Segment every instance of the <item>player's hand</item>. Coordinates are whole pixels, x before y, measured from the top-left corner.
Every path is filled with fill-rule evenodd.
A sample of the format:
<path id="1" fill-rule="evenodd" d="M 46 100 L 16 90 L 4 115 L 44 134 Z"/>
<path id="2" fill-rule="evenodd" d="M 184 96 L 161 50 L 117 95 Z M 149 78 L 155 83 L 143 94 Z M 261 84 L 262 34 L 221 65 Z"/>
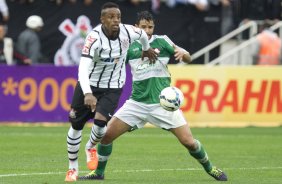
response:
<path id="1" fill-rule="evenodd" d="M 174 49 L 174 54 L 175 60 L 179 61 L 183 61 L 187 63 L 190 63 L 191 62 L 191 58 L 190 53 L 183 49 L 175 45 L 173 45 Z"/>
<path id="2" fill-rule="evenodd" d="M 86 93 L 84 99 L 84 103 L 87 107 L 91 108 L 91 111 L 94 112 L 96 108 L 97 98 L 95 96 L 94 97 L 92 93 Z"/>
<path id="3" fill-rule="evenodd" d="M 151 63 L 155 63 L 155 62 L 157 59 L 159 53 L 153 49 L 151 48 L 150 47 L 147 51 L 143 51 L 142 54 L 142 62 L 144 59 L 144 57 L 148 57 L 148 58 L 150 62 Z"/>
<path id="4" fill-rule="evenodd" d="M 180 48 L 175 45 L 173 46 L 174 48 L 174 54 L 175 60 L 180 61 L 181 61 L 186 52 L 184 52 L 184 50 Z"/>

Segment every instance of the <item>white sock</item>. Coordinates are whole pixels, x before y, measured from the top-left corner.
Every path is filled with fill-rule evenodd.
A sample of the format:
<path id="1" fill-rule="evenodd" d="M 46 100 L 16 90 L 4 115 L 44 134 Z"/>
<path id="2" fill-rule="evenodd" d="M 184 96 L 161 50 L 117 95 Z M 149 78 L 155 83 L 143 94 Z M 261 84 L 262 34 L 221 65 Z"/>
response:
<path id="1" fill-rule="evenodd" d="M 78 160 L 73 161 L 69 160 L 69 169 L 75 169 L 77 172 L 78 174 Z"/>
<path id="2" fill-rule="evenodd" d="M 69 162 L 69 169 L 76 169 L 74 170 L 78 171 L 78 154 L 81 141 L 81 138 L 82 130 L 74 130 L 71 126 L 68 132 L 67 141 L 67 147 Z"/>
<path id="3" fill-rule="evenodd" d="M 95 147 L 95 145 L 99 143 L 104 135 L 105 135 L 107 128 L 107 126 L 103 127 L 100 127 L 94 124 L 92 127 L 91 134 L 89 139 L 86 145 L 86 149 L 90 149 L 94 147 Z"/>

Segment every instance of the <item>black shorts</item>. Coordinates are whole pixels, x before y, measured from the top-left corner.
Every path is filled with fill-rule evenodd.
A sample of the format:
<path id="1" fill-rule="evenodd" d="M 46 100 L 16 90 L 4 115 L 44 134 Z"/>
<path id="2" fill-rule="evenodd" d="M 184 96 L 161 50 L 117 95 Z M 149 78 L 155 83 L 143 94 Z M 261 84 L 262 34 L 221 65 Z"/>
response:
<path id="1" fill-rule="evenodd" d="M 96 109 L 93 113 L 90 108 L 84 105 L 84 95 L 79 82 L 78 82 L 75 88 L 73 97 L 71 105 L 70 119 L 75 119 L 75 122 L 82 123 L 84 123 L 90 119 L 94 118 L 96 112 L 98 112 L 102 114 L 102 115 L 106 117 L 107 121 L 109 121 L 114 112 L 118 105 L 120 96 L 121 96 L 122 90 L 121 88 L 112 89 L 108 88 L 98 88 L 91 86 L 91 89 L 93 94 L 97 99 Z"/>

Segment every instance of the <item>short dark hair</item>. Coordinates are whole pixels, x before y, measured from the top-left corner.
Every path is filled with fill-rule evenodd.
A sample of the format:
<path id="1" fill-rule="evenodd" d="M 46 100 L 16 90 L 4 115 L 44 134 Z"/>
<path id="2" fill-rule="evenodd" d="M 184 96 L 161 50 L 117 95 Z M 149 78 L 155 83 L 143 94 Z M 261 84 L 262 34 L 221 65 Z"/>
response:
<path id="1" fill-rule="evenodd" d="M 102 10 L 109 8 L 118 8 L 119 10 L 119 8 L 118 4 L 112 2 L 108 2 L 104 4 L 103 5 L 101 9 Z"/>
<path id="2" fill-rule="evenodd" d="M 153 15 L 147 11 L 140 11 L 142 12 L 138 12 L 137 15 L 136 24 L 139 24 L 140 21 L 146 19 L 144 20 L 150 21 L 154 21 Z"/>

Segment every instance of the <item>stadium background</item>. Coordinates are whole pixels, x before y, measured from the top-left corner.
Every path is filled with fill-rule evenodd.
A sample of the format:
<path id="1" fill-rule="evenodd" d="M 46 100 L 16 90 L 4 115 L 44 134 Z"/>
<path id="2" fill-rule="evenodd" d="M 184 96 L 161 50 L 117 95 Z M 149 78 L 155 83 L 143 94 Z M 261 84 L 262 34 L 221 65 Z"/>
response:
<path id="1" fill-rule="evenodd" d="M 67 18 L 76 23 L 77 19 L 80 15 L 84 15 L 88 17 L 93 27 L 99 23 L 100 11 L 101 6 L 106 1 L 102 0 L 94 0 L 92 4 L 86 7 L 81 0 L 77 1 L 74 5 L 67 1 L 62 5 L 59 6 L 48 0 L 37 0 L 30 4 L 20 4 L 16 1 L 12 2 L 7 0 L 10 12 L 10 20 L 8 23 L 8 35 L 16 41 L 19 33 L 25 29 L 25 22 L 28 16 L 33 15 L 33 14 L 42 16 L 45 23 L 43 30 L 39 33 L 42 40 L 42 51 L 44 55 L 48 57 L 52 64 L 55 53 L 61 46 L 65 39 L 65 35 L 60 32 L 58 28 L 61 23 Z M 179 4 L 175 8 L 170 8 L 163 4 L 160 7 L 159 13 L 154 15 L 156 20 L 156 25 L 155 34 L 166 34 L 177 44 L 193 53 L 216 39 L 220 37 L 220 18 L 221 20 L 220 6 L 213 6 L 207 11 L 201 12 L 196 10 L 195 6 Z M 151 10 L 151 2 L 147 1 L 140 3 L 137 7 L 126 1 L 119 1 L 115 0 L 112 2 L 117 2 L 122 10 L 122 23 L 135 24 L 136 12 L 143 10 Z M 208 32 L 205 30 L 211 30 Z"/>
<path id="2" fill-rule="evenodd" d="M 8 24 L 8 35 L 16 41 L 17 36 L 25 27 L 25 21 L 28 16 L 35 14 L 42 16 L 45 23 L 43 30 L 39 35 L 42 39 L 43 53 L 49 58 L 51 63 L 45 65 L 25 67 L 13 66 L 0 66 L 0 82 L 1 86 L 0 97 L 1 102 L 0 111 L 0 122 L 67 122 L 68 109 L 77 75 L 77 66 L 67 67 L 54 67 L 52 63 L 56 52 L 62 45 L 67 37 L 57 28 L 65 19 L 69 19 L 75 23 L 80 15 L 84 15 L 89 18 L 90 23 L 93 27 L 99 23 L 100 8 L 104 1 L 100 0 L 95 1 L 87 7 L 79 0 L 76 4 L 66 3 L 58 7 L 54 2 L 43 0 L 37 0 L 30 4 L 21 4 L 15 1 L 7 1 L 10 12 L 10 20 Z M 177 66 L 171 65 L 170 67 L 173 78 L 173 84 L 182 89 L 186 98 L 182 111 L 193 126 L 247 126 L 251 125 L 262 126 L 274 126 L 281 125 L 282 100 L 281 67 L 259 67 L 251 66 L 242 68 L 237 66 L 221 68 L 208 68 L 202 65 Z M 211 5 L 208 11 L 200 12 L 190 5 L 177 4 L 173 9 L 163 4 L 155 15 L 156 21 L 156 34 L 166 34 L 177 44 L 193 53 L 213 41 L 220 37 L 221 13 L 221 6 Z M 137 11 L 151 10 L 151 1 L 141 2 L 137 7 L 126 1 L 114 1 L 119 3 L 122 13 L 122 22 L 134 24 Z M 281 11 L 281 7 L 277 7 L 268 13 L 266 7 L 263 14 L 257 14 L 257 19 L 272 18 L 279 18 L 280 14 L 276 13 L 277 9 Z M 234 24 L 245 18 L 251 17 L 260 11 L 251 10 L 248 15 L 243 8 L 240 13 L 235 14 Z M 130 91 L 130 76 L 124 90 L 120 105 L 128 98 Z M 200 59 L 192 63 L 195 64 L 204 63 Z M 172 59 L 171 63 L 176 64 Z"/>
<path id="3" fill-rule="evenodd" d="M 197 65 L 182 66 L 176 65 L 169 66 L 173 79 L 172 84 L 180 88 L 183 92 L 185 97 L 185 101 L 182 109 L 184 114 L 192 126 L 277 126 L 281 125 L 282 113 L 282 100 L 281 67 L 255 67 L 251 66 L 247 67 L 209 67 Z M 70 103 L 77 76 L 77 66 L 69 67 L 39 66 L 28 67 L 10 66 L 0 66 L 0 72 L 1 78 L 0 82 L 2 87 L 0 93 L 1 104 L 0 109 L 0 122 L 5 122 L 9 121 L 14 122 L 67 122 Z M 130 94 L 131 89 L 130 70 L 127 68 L 128 77 L 119 105 L 120 107 Z M 265 75 L 258 75 L 263 72 Z"/>
<path id="4" fill-rule="evenodd" d="M 58 29 L 61 22 L 69 17 L 74 23 L 81 14 L 86 15 L 91 21 L 92 27 L 99 22 L 99 9 L 104 0 L 94 0 L 91 6 L 85 7 L 80 0 L 74 5 L 66 3 L 62 6 L 57 6 L 48 0 L 36 0 L 31 4 L 19 4 L 19 0 L 7 0 L 10 9 L 9 34 L 15 41 L 19 32 L 25 28 L 25 19 L 32 14 L 41 15 L 45 21 L 45 26 L 41 34 L 44 54 L 50 58 L 50 64 L 37 66 L 0 66 L 0 184 L 63 183 L 67 169 L 66 135 L 69 127 L 67 122 L 69 105 L 73 90 L 73 86 L 77 78 L 77 66 L 65 67 L 52 65 L 55 52 L 62 45 L 66 38 Z M 225 183 L 270 184 L 280 184 L 282 176 L 282 162 L 281 155 L 282 129 L 281 125 L 282 113 L 282 99 L 281 66 L 271 67 L 242 66 L 224 67 L 209 67 L 201 65 L 169 65 L 173 79 L 172 84 L 182 89 L 186 99 L 182 109 L 192 128 L 194 136 L 203 143 L 213 163 L 227 173 L 229 181 Z M 186 150 L 180 146 L 174 136 L 166 131 L 154 128 L 145 128 L 124 135 L 115 142 L 112 156 L 107 168 L 105 183 L 118 184 L 142 184 L 146 183 L 165 184 L 175 183 L 180 184 L 192 183 L 194 184 L 219 183 L 212 180 L 203 170 L 196 160 L 189 156 Z M 171 9 L 162 4 L 160 9 L 160 13 L 156 15 L 156 34 L 166 34 L 176 43 L 193 53 L 215 39 L 220 35 L 220 22 L 219 7 L 213 6 L 209 12 L 193 12 L 193 7 L 181 5 Z M 258 9 L 247 6 L 248 2 L 259 4 L 270 0 L 241 0 L 246 8 L 241 14 L 236 14 L 237 23 L 244 18 L 244 14 L 253 13 L 252 19 L 264 19 L 267 13 L 281 16 L 281 6 L 276 6 L 268 12 L 266 7 Z M 136 11 L 152 8 L 150 2 L 145 2 L 136 7 L 125 1 L 115 1 L 120 4 L 123 14 L 123 22 L 134 23 Z M 80 165 L 80 174 L 88 173 L 83 147 L 88 139 L 91 130 L 88 126 L 84 131 L 79 159 Z M 127 82 L 122 99 L 124 101 L 130 92 L 130 81 Z M 279 8 L 278 14 L 274 9 Z M 203 63 L 199 60 L 195 63 Z M 275 0 L 270 1 L 281 3 Z"/>

